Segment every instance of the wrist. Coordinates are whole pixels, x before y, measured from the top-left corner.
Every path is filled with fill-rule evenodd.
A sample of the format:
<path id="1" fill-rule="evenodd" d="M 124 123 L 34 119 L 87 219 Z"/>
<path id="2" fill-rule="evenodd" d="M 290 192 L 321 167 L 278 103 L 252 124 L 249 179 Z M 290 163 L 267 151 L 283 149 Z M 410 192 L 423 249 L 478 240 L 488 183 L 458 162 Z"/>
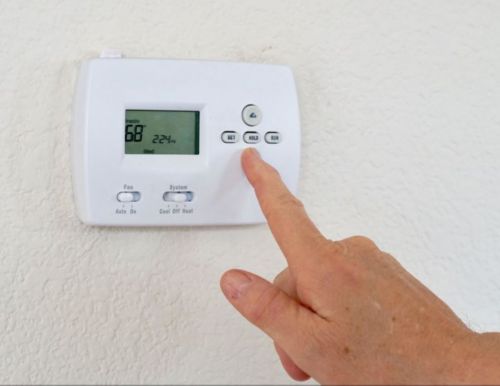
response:
<path id="1" fill-rule="evenodd" d="M 471 374 L 471 382 L 475 383 L 490 384 L 500 384 L 500 333 L 482 333 L 477 335 L 478 337 L 478 352 L 473 363 Z"/>
<path id="2" fill-rule="evenodd" d="M 465 384 L 500 384 L 500 334 L 496 333 L 478 333 L 471 331 L 453 347 L 453 356 L 454 368 L 452 372 L 453 376 L 449 379 L 452 383 Z"/>

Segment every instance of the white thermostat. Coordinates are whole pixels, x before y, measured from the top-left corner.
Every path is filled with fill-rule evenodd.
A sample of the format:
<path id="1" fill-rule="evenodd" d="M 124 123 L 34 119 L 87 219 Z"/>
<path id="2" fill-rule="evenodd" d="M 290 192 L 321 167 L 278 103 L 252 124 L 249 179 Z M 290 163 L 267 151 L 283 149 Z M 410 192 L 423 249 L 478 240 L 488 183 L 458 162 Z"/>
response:
<path id="1" fill-rule="evenodd" d="M 73 123 L 72 146 L 73 177 L 76 205 L 80 220 L 91 225 L 137 226 L 244 224 L 261 223 L 264 219 L 252 188 L 244 176 L 240 162 L 241 151 L 249 146 L 257 148 L 264 159 L 277 168 L 290 190 L 296 192 L 300 159 L 300 129 L 298 105 L 293 74 L 286 66 L 239 63 L 147 59 L 100 58 L 83 62 L 77 84 Z"/>

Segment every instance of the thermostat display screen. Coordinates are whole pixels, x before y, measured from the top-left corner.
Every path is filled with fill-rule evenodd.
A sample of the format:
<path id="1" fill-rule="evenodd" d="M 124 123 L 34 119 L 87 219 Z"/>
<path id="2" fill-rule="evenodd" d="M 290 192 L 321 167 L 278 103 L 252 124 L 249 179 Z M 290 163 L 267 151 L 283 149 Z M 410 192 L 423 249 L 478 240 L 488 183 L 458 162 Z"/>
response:
<path id="1" fill-rule="evenodd" d="M 125 119 L 125 128 L 124 132 L 125 140 L 125 154 L 180 154 L 195 155 L 199 154 L 199 131 L 200 111 L 134 110 L 126 110 Z"/>

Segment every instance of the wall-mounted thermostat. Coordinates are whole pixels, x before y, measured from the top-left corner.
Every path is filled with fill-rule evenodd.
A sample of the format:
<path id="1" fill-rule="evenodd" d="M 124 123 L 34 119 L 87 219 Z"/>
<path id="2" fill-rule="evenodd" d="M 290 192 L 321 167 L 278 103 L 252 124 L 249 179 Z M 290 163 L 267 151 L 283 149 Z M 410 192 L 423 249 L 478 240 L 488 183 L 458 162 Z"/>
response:
<path id="1" fill-rule="evenodd" d="M 264 219 L 253 191 L 241 168 L 240 156 L 243 149 L 250 146 L 257 148 L 264 159 L 277 168 L 291 191 L 296 192 L 300 159 L 300 130 L 298 104 L 293 76 L 289 68 L 282 66 L 238 63 L 145 59 L 100 58 L 83 62 L 77 85 L 72 140 L 74 189 L 78 214 L 83 222 L 96 225 L 139 226 L 233 224 L 260 223 Z"/>

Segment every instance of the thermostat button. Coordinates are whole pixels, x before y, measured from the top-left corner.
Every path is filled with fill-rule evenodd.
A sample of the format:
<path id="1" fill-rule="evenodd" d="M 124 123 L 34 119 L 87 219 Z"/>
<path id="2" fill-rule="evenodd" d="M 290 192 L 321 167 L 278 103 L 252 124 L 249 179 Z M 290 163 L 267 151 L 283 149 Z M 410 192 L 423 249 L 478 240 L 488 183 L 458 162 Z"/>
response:
<path id="1" fill-rule="evenodd" d="M 164 201 L 180 203 L 192 201 L 193 197 L 193 193 L 191 192 L 165 192 L 163 196 Z"/>
<path id="2" fill-rule="evenodd" d="M 246 106 L 245 106 L 242 112 L 242 118 L 245 124 L 249 126 L 255 126 L 261 123 L 262 119 L 262 113 L 259 107 L 255 105 L 251 104 Z"/>
<path id="3" fill-rule="evenodd" d="M 120 202 L 125 202 L 123 203 L 130 202 L 136 202 L 140 200 L 141 196 L 140 192 L 132 192 L 122 191 L 124 192 L 119 192 L 117 195 L 117 200 Z"/>
<path id="4" fill-rule="evenodd" d="M 237 143 L 239 140 L 239 135 L 237 132 L 231 131 L 225 131 L 221 134 L 221 138 L 224 143 Z"/>
<path id="5" fill-rule="evenodd" d="M 244 142 L 250 144 L 256 144 L 260 142 L 260 134 L 257 132 L 245 132 L 243 136 Z"/>
<path id="6" fill-rule="evenodd" d="M 265 142 L 269 144 L 277 144 L 281 142 L 281 134 L 278 132 L 267 132 L 265 135 Z"/>

